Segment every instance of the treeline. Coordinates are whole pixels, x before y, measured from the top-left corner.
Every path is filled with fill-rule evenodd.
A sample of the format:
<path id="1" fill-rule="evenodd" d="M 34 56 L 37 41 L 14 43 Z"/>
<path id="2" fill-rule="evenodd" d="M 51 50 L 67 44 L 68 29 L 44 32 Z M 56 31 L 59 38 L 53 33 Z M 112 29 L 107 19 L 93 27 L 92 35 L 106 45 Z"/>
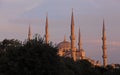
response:
<path id="1" fill-rule="evenodd" d="M 37 37 L 30 41 L 27 41 L 23 43 L 18 40 L 12 39 L 10 40 L 6 39 L 0 42 L 0 75 L 120 75 L 120 67 L 115 68 L 114 69 L 112 65 L 109 65 L 105 68 L 101 66 L 102 67 L 95 66 L 91 64 L 91 63 L 86 60 L 80 60 L 76 62 L 75 63 L 72 59 L 68 58 L 59 57 L 57 54 L 58 48 L 57 50 L 56 46 L 52 45 L 52 43 L 48 44 L 45 44 L 44 40 L 45 39 Z"/>

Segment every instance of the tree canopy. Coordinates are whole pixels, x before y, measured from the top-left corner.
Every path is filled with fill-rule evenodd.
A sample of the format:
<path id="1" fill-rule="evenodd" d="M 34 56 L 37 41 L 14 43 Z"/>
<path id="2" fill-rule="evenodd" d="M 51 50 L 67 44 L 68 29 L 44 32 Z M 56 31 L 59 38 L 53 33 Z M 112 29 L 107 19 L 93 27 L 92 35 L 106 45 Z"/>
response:
<path id="1" fill-rule="evenodd" d="M 50 43 L 51 44 L 46 44 L 42 38 L 35 38 L 22 44 L 20 41 L 12 39 L 13 40 L 10 40 L 6 39 L 1 42 L 0 43 L 0 75 L 120 75 L 120 68 L 115 69 L 110 66 L 106 67 L 107 68 L 95 66 L 90 63 L 89 61 L 85 60 L 79 60 L 75 62 L 70 58 L 59 57 L 57 54 L 58 50 L 54 45 Z"/>

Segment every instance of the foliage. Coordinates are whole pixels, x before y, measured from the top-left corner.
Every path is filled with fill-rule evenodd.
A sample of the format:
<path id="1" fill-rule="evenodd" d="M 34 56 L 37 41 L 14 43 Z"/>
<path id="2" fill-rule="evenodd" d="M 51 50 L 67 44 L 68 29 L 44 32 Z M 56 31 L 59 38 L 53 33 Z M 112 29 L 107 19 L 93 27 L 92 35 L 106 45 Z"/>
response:
<path id="1" fill-rule="evenodd" d="M 106 68 L 102 67 L 95 66 L 88 61 L 86 60 L 79 60 L 75 62 L 70 58 L 66 58 L 60 57 L 57 55 L 57 49 L 52 43 L 48 44 L 45 43 L 43 39 L 39 37 L 35 37 L 35 39 L 30 40 L 23 44 L 20 41 L 12 39 L 13 40 L 10 40 L 6 39 L 1 42 L 0 43 L 0 75 L 120 75 L 120 67 L 117 63 L 118 68 L 114 68 L 110 65 L 109 64 Z"/>

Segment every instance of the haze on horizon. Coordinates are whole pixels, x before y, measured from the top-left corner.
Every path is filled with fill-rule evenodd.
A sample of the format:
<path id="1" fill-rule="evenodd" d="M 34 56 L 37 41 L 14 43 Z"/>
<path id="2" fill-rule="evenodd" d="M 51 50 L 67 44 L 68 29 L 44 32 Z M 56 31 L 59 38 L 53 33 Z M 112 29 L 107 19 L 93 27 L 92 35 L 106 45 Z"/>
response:
<path id="1" fill-rule="evenodd" d="M 120 61 L 119 55 L 120 51 L 120 33 L 119 35 L 120 29 L 120 8 L 119 10 L 120 5 L 120 1 L 118 0 L 57 0 L 59 1 L 53 0 L 0 0 L 0 40 L 2 40 L 6 38 L 10 39 L 13 38 L 18 39 L 24 41 L 27 37 L 29 23 L 31 25 L 32 29 L 32 34 L 38 33 L 42 36 L 44 36 L 45 22 L 46 12 L 48 12 L 49 22 L 49 27 L 50 41 L 55 42 L 53 43 L 58 43 L 62 41 L 63 41 L 64 35 L 66 35 L 68 41 L 70 41 L 69 37 L 70 35 L 71 12 L 72 7 L 74 10 L 75 25 L 76 35 L 76 44 L 77 46 L 78 29 L 80 26 L 82 37 L 83 43 L 83 47 L 86 53 L 87 57 L 89 57 L 93 59 L 98 60 L 102 63 L 102 43 L 101 39 L 102 35 L 102 22 L 104 17 L 106 27 L 107 39 L 107 46 L 108 62 L 111 63 L 119 63 Z"/>

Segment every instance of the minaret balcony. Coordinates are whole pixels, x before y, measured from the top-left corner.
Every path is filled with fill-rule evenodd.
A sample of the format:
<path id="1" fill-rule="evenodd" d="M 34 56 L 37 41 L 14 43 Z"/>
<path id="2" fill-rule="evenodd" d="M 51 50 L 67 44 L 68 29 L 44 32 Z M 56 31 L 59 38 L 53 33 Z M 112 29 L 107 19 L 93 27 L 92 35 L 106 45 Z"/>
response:
<path id="1" fill-rule="evenodd" d="M 107 58 L 107 56 L 105 55 L 101 56 L 104 58 Z"/>
<path id="2" fill-rule="evenodd" d="M 75 40 L 75 36 L 70 36 L 70 40 Z"/>
<path id="3" fill-rule="evenodd" d="M 102 37 L 102 40 L 106 40 L 106 37 Z"/>

